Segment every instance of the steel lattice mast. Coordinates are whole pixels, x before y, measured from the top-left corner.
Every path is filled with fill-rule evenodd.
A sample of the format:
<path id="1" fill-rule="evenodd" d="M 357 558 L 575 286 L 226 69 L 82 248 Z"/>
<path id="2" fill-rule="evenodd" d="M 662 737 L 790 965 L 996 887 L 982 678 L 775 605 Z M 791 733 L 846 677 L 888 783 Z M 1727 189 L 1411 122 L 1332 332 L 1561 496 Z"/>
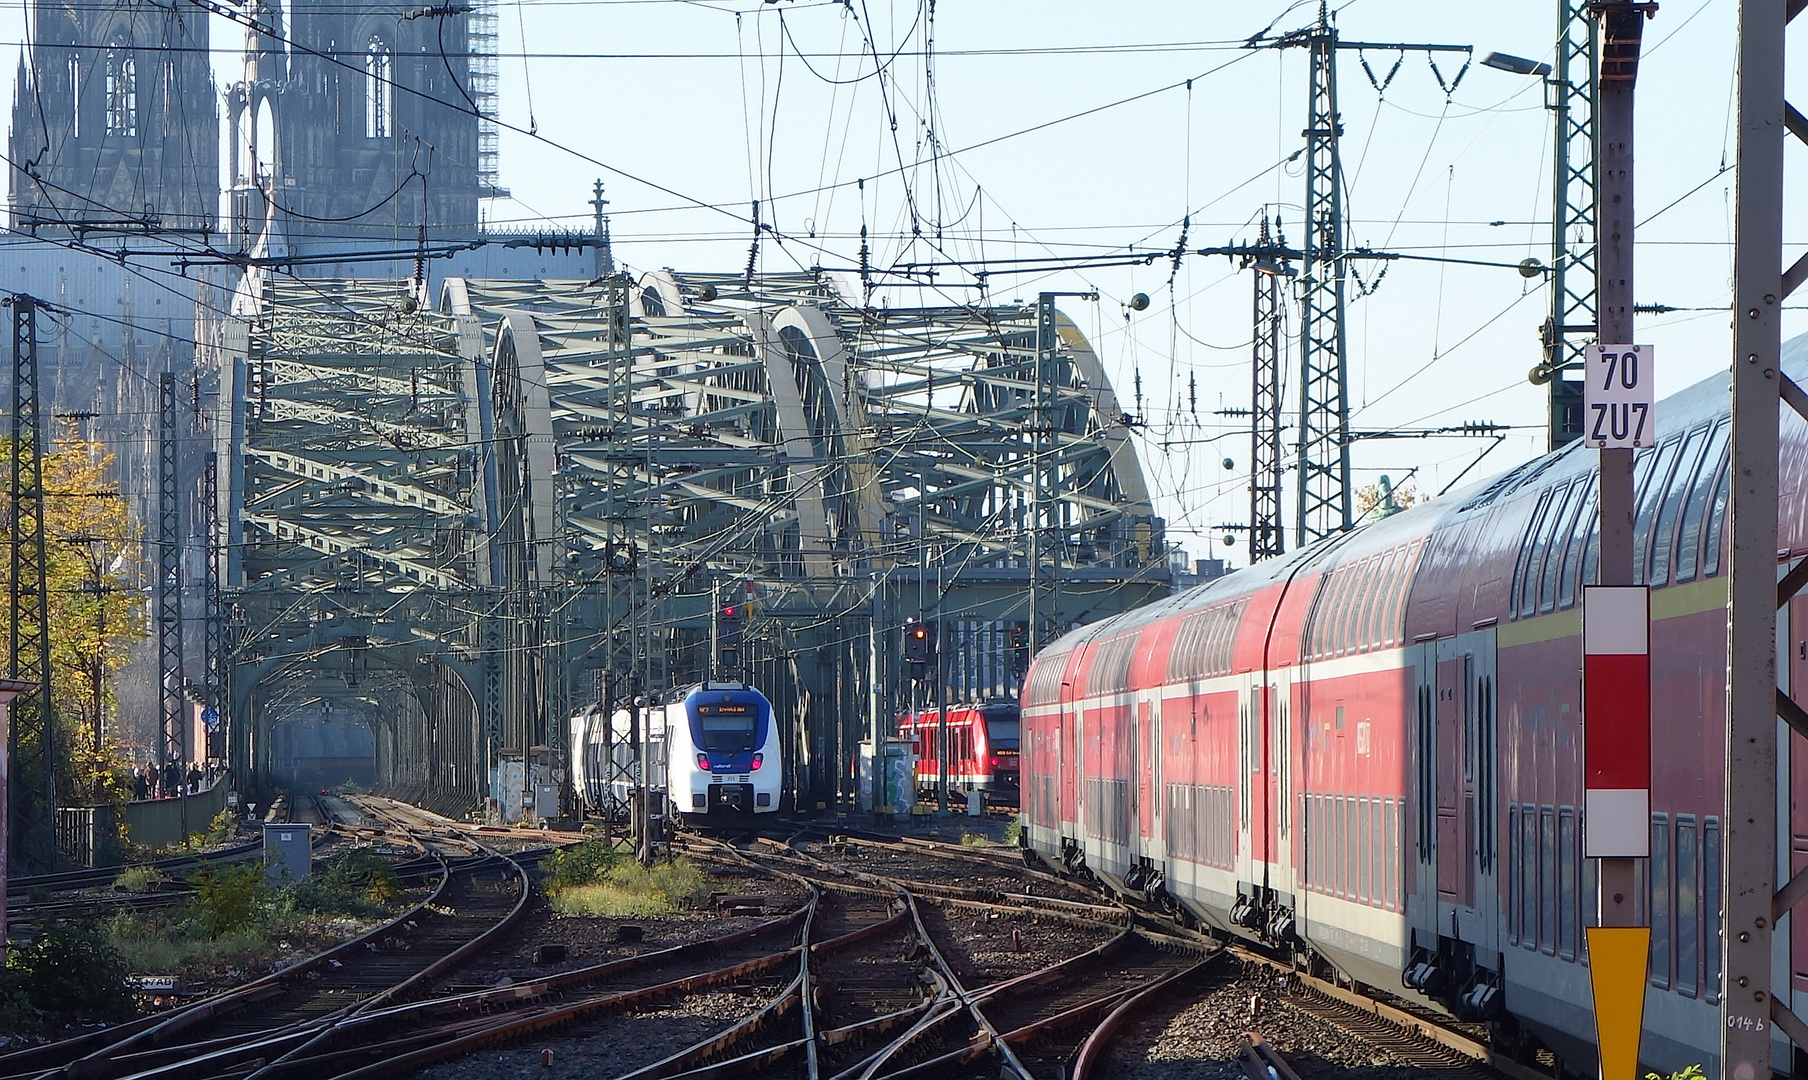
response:
<path id="1" fill-rule="evenodd" d="M 1296 546 L 1352 527 L 1353 515 L 1348 437 L 1347 362 L 1345 324 L 1346 296 L 1340 140 L 1342 128 L 1337 102 L 1336 69 L 1337 35 L 1321 5 L 1318 25 L 1305 37 L 1310 57 L 1309 115 L 1307 125 L 1304 264 L 1299 283 L 1301 313 L 1299 415 L 1296 464 Z"/>
<path id="2" fill-rule="evenodd" d="M 180 587 L 181 546 L 180 497 L 176 427 L 176 393 L 174 372 L 164 372 L 159 379 L 158 492 L 156 616 L 161 700 L 160 764 L 175 761 L 180 768 L 187 759 L 182 680 L 182 617 Z"/>
<path id="3" fill-rule="evenodd" d="M 1471 46 L 1341 41 L 1322 2 L 1315 26 L 1271 40 L 1253 39 L 1250 47 L 1307 49 L 1311 61 L 1305 160 L 1306 190 L 1302 269 L 1297 284 L 1301 312 L 1299 410 L 1296 452 L 1295 546 L 1349 529 L 1354 521 L 1351 482 L 1346 334 L 1347 280 L 1352 255 L 1346 243 L 1340 143 L 1342 128 L 1337 99 L 1336 57 L 1339 50 L 1470 54 Z M 1462 76 L 1460 71 L 1443 89 L 1452 93 Z"/>
<path id="4" fill-rule="evenodd" d="M 1533 383 L 1549 383 L 1549 448 L 1555 450 L 1581 437 L 1581 385 L 1578 379 L 1564 377 L 1564 372 L 1580 370 L 1587 344 L 1593 339 L 1596 321 L 1596 257 L 1595 72 L 1596 35 L 1587 0 L 1558 0 L 1558 22 L 1555 61 L 1548 86 L 1554 127 L 1553 166 L 1553 210 L 1550 261 L 1550 310 L 1541 331 L 1545 360 L 1532 372 Z"/>
<path id="5" fill-rule="evenodd" d="M 207 758 L 223 758 L 225 754 L 225 716 L 227 710 L 225 696 L 225 622 L 221 591 L 223 552 L 224 548 L 218 502 L 218 453 L 210 451 L 206 456 L 203 476 L 204 554 L 204 619 L 202 644 L 203 686 L 203 701 L 214 717 L 202 755 Z"/>
<path id="6" fill-rule="evenodd" d="M 11 864 L 24 868 L 43 869 L 54 863 L 55 727 L 51 693 L 50 648 L 42 470 L 42 424 L 39 406 L 35 299 L 25 294 L 12 295 L 13 375 L 10 490 L 13 519 L 10 550 L 10 677 L 33 687 L 14 699 L 11 710 L 10 828 Z"/>
<path id="7" fill-rule="evenodd" d="M 1253 270 L 1253 336 L 1252 341 L 1250 558 L 1251 562 L 1283 554 L 1285 529 L 1281 498 L 1283 464 L 1281 442 L 1282 280 L 1293 272 L 1286 260 L 1265 255 L 1246 257 L 1245 264 Z M 1268 217 L 1263 215 L 1257 241 L 1257 249 L 1267 249 L 1272 243 L 1284 249 L 1284 240 L 1277 234 L 1271 238 Z"/>

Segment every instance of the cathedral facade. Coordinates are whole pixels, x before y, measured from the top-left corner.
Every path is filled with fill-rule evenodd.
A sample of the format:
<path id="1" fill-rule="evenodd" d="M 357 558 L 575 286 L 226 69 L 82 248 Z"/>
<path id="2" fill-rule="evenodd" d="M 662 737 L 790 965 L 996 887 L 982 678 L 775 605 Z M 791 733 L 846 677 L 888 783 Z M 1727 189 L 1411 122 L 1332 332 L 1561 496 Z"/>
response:
<path id="1" fill-rule="evenodd" d="M 182 4 L 64 5 L 40 0 L 29 7 L 33 48 L 21 61 L 16 80 L 9 145 L 9 211 L 12 230 L 29 235 L 90 239 L 115 234 L 205 237 L 217 228 L 219 177 L 219 116 L 209 64 L 209 16 L 199 8 Z"/>
<path id="2" fill-rule="evenodd" d="M 265 229 L 270 252 L 328 263 L 332 254 L 353 252 L 366 260 L 384 252 L 408 253 L 450 239 L 468 240 L 479 233 L 479 202 L 487 187 L 478 133 L 494 94 L 473 71 L 469 7 L 428 8 L 392 3 L 356 6 L 297 3 L 289 6 L 292 21 L 286 28 L 274 3 L 251 8 L 259 27 L 247 32 L 243 79 L 227 89 L 234 239 L 249 247 Z"/>

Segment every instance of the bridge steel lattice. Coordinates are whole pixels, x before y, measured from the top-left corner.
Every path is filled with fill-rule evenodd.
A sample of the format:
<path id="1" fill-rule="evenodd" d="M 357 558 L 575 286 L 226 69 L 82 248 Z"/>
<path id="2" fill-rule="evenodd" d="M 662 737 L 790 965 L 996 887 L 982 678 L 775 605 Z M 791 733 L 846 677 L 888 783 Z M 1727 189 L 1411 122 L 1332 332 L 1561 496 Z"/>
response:
<path id="1" fill-rule="evenodd" d="M 497 761 L 518 752 L 562 781 L 565 717 L 605 694 L 617 704 L 714 675 L 747 678 L 773 696 L 789 743 L 792 789 L 805 804 L 848 796 L 856 742 L 898 710 L 929 701 L 937 672 L 913 683 L 898 656 L 900 623 L 920 613 L 942 626 L 940 680 L 950 701 L 1014 696 L 1013 624 L 1029 619 L 1032 581 L 1050 632 L 1146 602 L 1170 589 L 1164 540 L 1123 415 L 1099 361 L 1073 323 L 1060 319 L 1056 352 L 1037 366 L 1035 305 L 875 309 L 855 303 L 825 273 L 743 276 L 664 272 L 586 282 L 447 281 L 431 311 L 398 282 L 265 283 L 254 313 L 224 325 L 216 351 L 233 407 L 220 432 L 227 562 L 234 759 L 261 769 L 273 726 L 322 700 L 374 727 L 383 780 L 453 803 L 495 795 Z M 731 667 L 717 662 L 724 605 L 734 605 L 739 656 Z"/>

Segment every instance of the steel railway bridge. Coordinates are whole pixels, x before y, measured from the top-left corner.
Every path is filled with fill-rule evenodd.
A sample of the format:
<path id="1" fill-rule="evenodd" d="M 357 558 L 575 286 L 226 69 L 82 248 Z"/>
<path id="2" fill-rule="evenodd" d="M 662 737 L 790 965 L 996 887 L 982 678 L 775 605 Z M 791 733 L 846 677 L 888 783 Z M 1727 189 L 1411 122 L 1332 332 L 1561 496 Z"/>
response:
<path id="1" fill-rule="evenodd" d="M 848 796 L 855 744 L 895 710 L 929 700 L 928 680 L 912 681 L 898 650 L 902 620 L 922 614 L 941 628 L 941 680 L 951 701 L 1014 696 L 1021 643 L 1164 596 L 1170 585 L 1164 541 L 1119 403 L 1091 347 L 1048 297 L 1003 307 L 863 307 L 822 273 L 741 276 L 664 272 L 586 282 L 447 281 L 432 299 L 397 281 L 255 282 L 213 332 L 201 362 L 217 365 L 224 403 L 217 435 L 225 637 L 230 754 L 255 791 L 270 769 L 276 727 L 323 706 L 372 730 L 379 782 L 417 798 L 465 810 L 499 794 L 499 766 L 561 784 L 565 718 L 599 697 L 618 703 L 701 678 L 724 644 L 738 645 L 734 670 L 772 695 L 789 740 L 792 788 L 806 805 Z"/>

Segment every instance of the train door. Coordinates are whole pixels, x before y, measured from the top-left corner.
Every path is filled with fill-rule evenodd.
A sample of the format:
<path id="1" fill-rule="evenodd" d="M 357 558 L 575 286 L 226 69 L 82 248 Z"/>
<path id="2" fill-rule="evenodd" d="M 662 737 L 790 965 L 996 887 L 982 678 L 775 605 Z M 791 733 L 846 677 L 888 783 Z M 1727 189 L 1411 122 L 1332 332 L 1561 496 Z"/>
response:
<path id="1" fill-rule="evenodd" d="M 1269 797 L 1269 860 L 1274 866 L 1268 885 L 1278 891 L 1294 893 L 1294 880 L 1291 838 L 1294 806 L 1292 791 L 1293 767 L 1293 668 L 1282 668 L 1270 673 L 1268 691 L 1269 730 L 1266 736 L 1269 760 L 1267 789 Z"/>
<path id="2" fill-rule="evenodd" d="M 1438 900 L 1443 903 L 1470 907 L 1473 895 L 1472 814 L 1468 811 L 1473 801 L 1473 757 L 1468 750 L 1468 676 L 1470 659 L 1453 640 L 1439 643 L 1436 663 L 1435 724 L 1436 849 Z"/>
<path id="3" fill-rule="evenodd" d="M 1467 636 L 1466 691 L 1472 778 L 1469 785 L 1473 793 L 1469 806 L 1469 833 L 1474 837 L 1469 856 L 1472 905 L 1477 905 L 1467 921 L 1463 937 L 1494 952 L 1499 950 L 1501 910 L 1498 904 L 1478 901 L 1501 896 L 1498 857 L 1501 814 L 1498 795 L 1499 728 L 1497 714 L 1496 663 L 1496 630 L 1491 627 Z"/>
<path id="4" fill-rule="evenodd" d="M 1238 847 L 1236 871 L 1239 882 L 1255 884 L 1260 883 L 1259 864 L 1266 857 L 1261 843 L 1265 828 L 1262 792 L 1262 713 L 1265 690 L 1261 674 L 1257 673 L 1246 678 L 1240 688 L 1238 711 L 1237 843 Z"/>
<path id="5" fill-rule="evenodd" d="M 1137 722 L 1133 742 L 1134 770 L 1129 784 L 1136 793 L 1135 835 L 1131 842 L 1137 853 L 1151 855 L 1151 841 L 1156 835 L 1156 820 L 1160 812 L 1159 799 L 1160 740 L 1155 730 L 1156 718 L 1154 702 L 1141 701 L 1134 706 Z"/>
<path id="6" fill-rule="evenodd" d="M 1061 837 L 1079 841 L 1079 708 L 1072 699 L 1075 685 L 1063 680 L 1061 684 L 1061 699 L 1056 707 L 1056 766 L 1061 777 Z"/>
<path id="7" fill-rule="evenodd" d="M 1436 772 L 1437 749 L 1436 702 L 1436 642 L 1428 642 L 1411 648 L 1408 654 L 1414 668 L 1414 686 L 1408 742 L 1411 748 L 1411 774 L 1408 786 L 1410 810 L 1405 840 L 1412 855 L 1407 868 L 1407 920 L 1418 943 L 1435 942 L 1438 930 L 1437 795 Z"/>

